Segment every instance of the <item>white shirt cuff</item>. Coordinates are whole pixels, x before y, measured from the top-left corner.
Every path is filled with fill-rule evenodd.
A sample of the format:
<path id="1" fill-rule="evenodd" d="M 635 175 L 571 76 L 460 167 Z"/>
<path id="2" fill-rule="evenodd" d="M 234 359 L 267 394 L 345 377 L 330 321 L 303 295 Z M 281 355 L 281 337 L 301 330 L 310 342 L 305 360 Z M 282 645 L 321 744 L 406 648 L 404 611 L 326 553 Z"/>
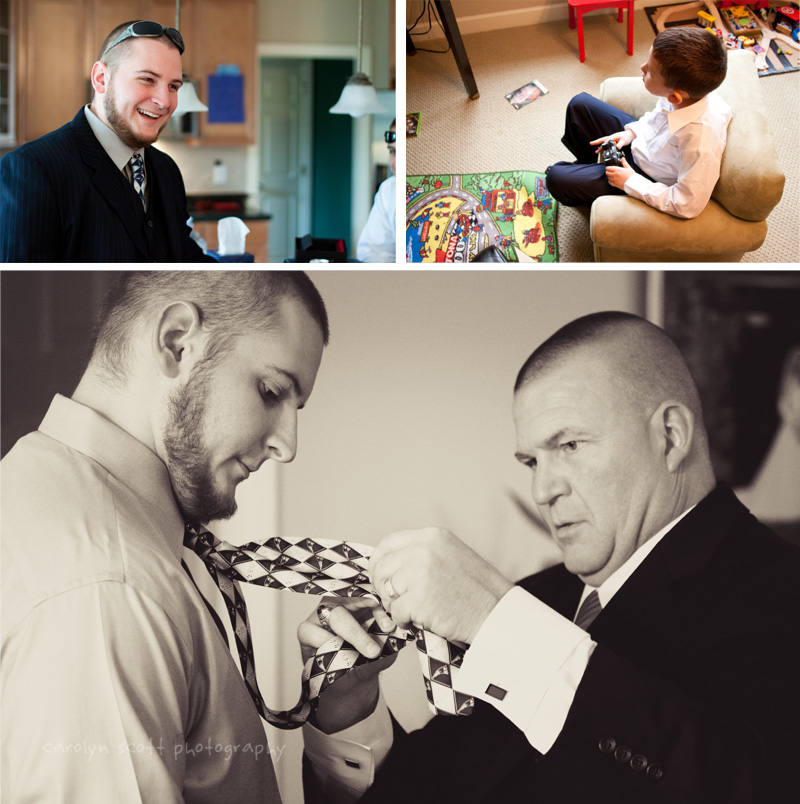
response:
<path id="1" fill-rule="evenodd" d="M 393 744 L 393 730 L 388 708 L 381 693 L 375 709 L 370 716 L 348 728 L 333 734 L 326 734 L 307 722 L 303 727 L 305 750 L 326 800 L 343 804 L 357 799 L 369 788 Z"/>
<path id="2" fill-rule="evenodd" d="M 579 628 L 520 587 L 515 586 L 499 602 L 482 625 L 460 668 L 457 681 L 458 690 L 490 703 L 522 731 L 532 746 L 544 754 L 551 748 L 563 727 L 577 688 L 596 644 L 583 629 Z"/>
<path id="3" fill-rule="evenodd" d="M 624 191 L 629 195 L 640 200 L 645 200 L 644 196 L 652 189 L 654 183 L 638 173 L 635 173 L 628 178 L 623 187 Z"/>

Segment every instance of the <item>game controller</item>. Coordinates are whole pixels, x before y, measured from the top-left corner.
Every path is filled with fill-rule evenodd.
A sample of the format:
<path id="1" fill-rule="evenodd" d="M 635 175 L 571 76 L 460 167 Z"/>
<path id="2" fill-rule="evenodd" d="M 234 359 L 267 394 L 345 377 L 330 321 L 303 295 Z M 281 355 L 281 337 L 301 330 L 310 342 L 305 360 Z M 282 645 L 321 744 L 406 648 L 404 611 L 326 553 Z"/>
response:
<path id="1" fill-rule="evenodd" d="M 616 144 L 612 139 L 602 145 L 602 160 L 605 166 L 622 166 L 622 152 L 617 148 Z"/>

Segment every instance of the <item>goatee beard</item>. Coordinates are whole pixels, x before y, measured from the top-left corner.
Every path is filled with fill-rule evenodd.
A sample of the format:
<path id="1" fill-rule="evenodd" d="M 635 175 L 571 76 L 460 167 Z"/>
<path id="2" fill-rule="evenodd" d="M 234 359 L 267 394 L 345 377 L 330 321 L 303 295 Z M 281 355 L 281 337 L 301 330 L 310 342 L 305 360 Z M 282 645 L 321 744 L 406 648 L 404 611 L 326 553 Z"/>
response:
<path id="1" fill-rule="evenodd" d="M 135 150 L 149 146 L 157 141 L 168 120 L 159 128 L 154 137 L 150 138 L 142 138 L 121 114 L 117 107 L 113 81 L 109 83 L 107 91 L 103 97 L 103 107 L 106 118 L 111 127 L 124 143 Z"/>
<path id="2" fill-rule="evenodd" d="M 238 508 L 233 494 L 226 494 L 216 487 L 209 468 L 204 436 L 204 425 L 209 371 L 200 362 L 194 369 L 186 384 L 170 398 L 167 422 L 164 428 L 163 441 L 167 459 L 167 464 L 176 500 L 186 522 L 192 524 L 205 524 L 213 520 L 230 518 Z"/>

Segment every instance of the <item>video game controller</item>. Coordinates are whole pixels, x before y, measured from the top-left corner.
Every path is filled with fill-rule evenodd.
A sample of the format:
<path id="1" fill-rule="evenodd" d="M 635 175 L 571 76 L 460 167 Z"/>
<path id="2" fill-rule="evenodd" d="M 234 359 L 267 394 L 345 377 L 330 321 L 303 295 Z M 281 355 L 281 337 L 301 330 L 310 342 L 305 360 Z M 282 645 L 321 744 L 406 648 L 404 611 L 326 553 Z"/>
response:
<path id="1" fill-rule="evenodd" d="M 605 166 L 622 166 L 622 152 L 617 148 L 616 144 L 612 139 L 602 145 L 602 160 Z"/>

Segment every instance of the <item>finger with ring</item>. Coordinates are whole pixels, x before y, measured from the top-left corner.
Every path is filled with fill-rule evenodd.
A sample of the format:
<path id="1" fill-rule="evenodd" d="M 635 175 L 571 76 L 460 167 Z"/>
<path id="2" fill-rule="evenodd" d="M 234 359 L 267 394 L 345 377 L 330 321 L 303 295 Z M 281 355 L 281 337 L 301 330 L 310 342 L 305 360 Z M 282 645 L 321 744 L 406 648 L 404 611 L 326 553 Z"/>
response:
<path id="1" fill-rule="evenodd" d="M 335 606 L 331 606 L 325 603 L 321 603 L 317 608 L 317 614 L 321 627 L 330 632 L 334 633 L 329 623 L 330 614 Z"/>

